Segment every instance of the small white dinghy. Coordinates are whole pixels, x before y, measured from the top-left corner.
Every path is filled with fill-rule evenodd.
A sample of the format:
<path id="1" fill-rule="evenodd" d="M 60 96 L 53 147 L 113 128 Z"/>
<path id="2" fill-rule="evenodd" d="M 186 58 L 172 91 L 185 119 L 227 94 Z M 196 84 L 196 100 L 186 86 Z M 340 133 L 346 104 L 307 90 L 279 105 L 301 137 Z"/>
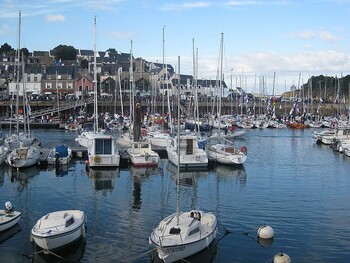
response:
<path id="1" fill-rule="evenodd" d="M 7 201 L 5 204 L 5 208 L 6 209 L 0 210 L 0 232 L 4 231 L 8 229 L 17 224 L 21 217 L 21 212 L 15 211 L 10 201 Z"/>
<path id="2" fill-rule="evenodd" d="M 80 210 L 63 210 L 61 211 L 56 211 L 48 214 L 39 219 L 32 229 L 31 234 L 36 244 L 43 249 L 48 251 L 63 247 L 76 241 L 81 237 L 85 237 L 85 231 L 86 217 L 84 212 Z"/>

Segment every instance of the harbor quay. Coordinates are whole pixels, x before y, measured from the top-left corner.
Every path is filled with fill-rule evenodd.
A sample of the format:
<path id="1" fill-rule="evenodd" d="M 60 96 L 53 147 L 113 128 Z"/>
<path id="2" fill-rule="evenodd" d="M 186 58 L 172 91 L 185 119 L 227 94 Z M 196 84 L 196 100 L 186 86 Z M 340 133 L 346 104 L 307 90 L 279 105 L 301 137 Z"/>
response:
<path id="1" fill-rule="evenodd" d="M 288 116 L 294 107 L 294 114 L 308 113 L 311 115 L 328 116 L 347 115 L 348 105 L 343 103 L 338 104 L 332 103 L 313 103 L 275 102 L 269 105 L 266 101 L 259 101 L 245 105 L 237 101 L 230 101 L 224 98 L 221 102 L 221 109 L 222 115 L 261 115 L 268 114 L 273 115 L 272 112 L 274 110 L 276 118 L 283 116 Z M 83 101 L 63 102 L 58 103 L 55 101 L 30 101 L 29 105 L 32 113 L 32 128 L 59 128 L 59 122 L 64 123 L 71 117 L 86 116 L 92 116 L 94 110 L 92 100 L 81 100 Z M 115 113 L 121 114 L 123 104 L 123 109 L 124 115 L 128 116 L 130 109 L 130 100 L 121 101 L 105 100 L 98 101 L 98 112 L 114 114 Z M 140 99 L 139 101 L 143 113 L 152 112 L 167 115 L 169 110 L 167 100 L 160 99 L 151 101 L 148 99 Z M 9 123 L 6 119 L 10 118 L 12 107 L 12 113 L 15 117 L 15 108 L 12 101 L 0 101 L 0 108 L 1 128 L 8 127 Z M 205 116 L 209 113 L 216 114 L 217 108 L 217 102 L 213 102 L 211 98 L 198 100 L 199 115 Z M 182 100 L 180 109 L 184 112 L 193 112 L 193 101 Z M 177 107 L 175 106 L 169 108 L 173 113 L 177 113 Z M 23 104 L 21 101 L 19 107 L 19 114 L 22 114 Z M 51 122 L 47 120 L 56 118 L 56 122 Z"/>

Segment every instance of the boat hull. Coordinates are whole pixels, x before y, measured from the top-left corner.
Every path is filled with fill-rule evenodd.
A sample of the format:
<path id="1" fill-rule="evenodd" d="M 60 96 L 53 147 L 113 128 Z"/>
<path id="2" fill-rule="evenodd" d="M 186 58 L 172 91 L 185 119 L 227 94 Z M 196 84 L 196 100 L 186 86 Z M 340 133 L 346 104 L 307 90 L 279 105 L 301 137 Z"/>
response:
<path id="1" fill-rule="evenodd" d="M 21 217 L 21 212 L 16 211 L 8 212 L 3 211 L 5 210 L 0 210 L 0 232 L 4 231 L 12 227 L 17 224 Z"/>
<path id="2" fill-rule="evenodd" d="M 42 228 L 43 220 L 46 220 L 50 217 L 54 217 L 63 216 L 63 211 L 54 212 L 45 216 L 38 220 L 37 224 L 33 227 L 31 232 L 34 242 L 41 248 L 45 250 L 53 250 L 62 248 L 76 241 L 84 235 L 85 227 L 86 220 L 84 212 L 76 210 L 79 213 L 74 216 L 76 224 L 69 228 L 65 229 L 59 229 L 60 226 L 55 225 L 54 223 L 50 226 L 46 228 Z M 69 211 L 66 212 L 71 214 L 73 210 Z M 53 220 L 60 221 L 55 219 Z"/>
<path id="3" fill-rule="evenodd" d="M 176 213 L 169 216 L 160 222 L 159 226 L 153 231 L 149 239 L 150 244 L 152 244 L 156 246 L 158 257 L 165 262 L 174 262 L 186 258 L 195 254 L 210 246 L 210 245 L 216 236 L 217 232 L 217 221 L 215 216 L 211 213 L 205 213 L 201 211 L 193 211 L 189 212 L 184 212 L 179 214 L 179 219 L 177 219 Z M 179 232 L 175 234 L 170 232 L 179 228 Z M 202 216 L 195 218 L 193 217 L 194 214 L 199 214 Z"/>

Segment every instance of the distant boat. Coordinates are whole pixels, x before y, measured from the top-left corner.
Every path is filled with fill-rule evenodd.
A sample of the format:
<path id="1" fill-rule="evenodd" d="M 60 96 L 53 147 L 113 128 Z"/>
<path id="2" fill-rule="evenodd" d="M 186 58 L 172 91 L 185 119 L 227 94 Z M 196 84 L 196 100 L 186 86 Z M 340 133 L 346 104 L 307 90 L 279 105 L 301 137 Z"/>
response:
<path id="1" fill-rule="evenodd" d="M 131 164 L 134 166 L 139 167 L 149 167 L 158 166 L 158 164 L 160 160 L 158 153 L 157 153 L 151 149 L 151 142 L 147 141 L 149 142 L 133 142 L 131 148 L 127 149 L 127 152 L 129 156 Z"/>
<path id="2" fill-rule="evenodd" d="M 120 155 L 116 145 L 116 143 L 112 136 L 107 134 L 96 134 L 90 138 L 91 140 L 88 146 L 88 158 L 89 166 L 93 168 L 104 167 L 119 167 L 120 163 Z"/>
<path id="3" fill-rule="evenodd" d="M 60 146 L 56 146 L 52 149 L 50 151 L 47 158 L 47 163 L 50 165 L 54 165 L 58 164 L 62 165 L 66 165 L 69 163 L 70 163 L 72 156 L 72 150 L 66 145 L 58 145 Z"/>
<path id="4" fill-rule="evenodd" d="M 80 210 L 62 210 L 49 213 L 39 219 L 32 229 L 31 232 L 32 237 L 37 245 L 43 249 L 48 251 L 60 248 L 73 243 L 83 236 L 85 236 L 85 231 L 86 217 L 84 212 Z"/>
<path id="5" fill-rule="evenodd" d="M 198 136 L 194 134 L 186 134 L 184 135 L 179 135 L 180 137 L 179 142 L 177 138 L 173 138 L 171 142 L 166 148 L 169 160 L 172 163 L 176 166 L 180 165 L 181 168 L 208 167 L 208 158 L 207 154 L 204 150 L 199 148 L 198 143 Z M 180 158 L 178 155 L 178 147 L 180 147 Z"/>
<path id="6" fill-rule="evenodd" d="M 10 201 L 7 201 L 5 204 L 5 209 L 1 210 L 0 211 L 0 232 L 4 231 L 12 227 L 17 224 L 21 217 L 21 212 L 17 211 L 15 211 Z"/>
<path id="7" fill-rule="evenodd" d="M 33 146 L 30 146 L 26 147 L 20 147 L 13 150 L 7 155 L 7 164 L 12 167 L 15 168 L 23 168 L 32 166 L 37 164 L 40 156 L 40 150 L 37 148 Z"/>

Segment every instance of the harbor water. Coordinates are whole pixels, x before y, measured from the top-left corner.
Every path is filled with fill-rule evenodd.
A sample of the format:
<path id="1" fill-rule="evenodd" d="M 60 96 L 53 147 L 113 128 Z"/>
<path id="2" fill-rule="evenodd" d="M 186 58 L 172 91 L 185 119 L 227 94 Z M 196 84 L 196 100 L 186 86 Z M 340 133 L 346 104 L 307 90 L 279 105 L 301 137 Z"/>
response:
<path id="1" fill-rule="evenodd" d="M 245 145 L 248 149 L 248 158 L 244 166 L 238 168 L 216 164 L 212 170 L 180 172 L 180 210 L 184 211 L 195 208 L 215 212 L 219 222 L 219 231 L 215 241 L 209 248 L 190 258 L 185 262 L 272 262 L 275 255 L 281 252 L 287 254 L 293 262 L 349 262 L 350 250 L 350 159 L 323 145 L 317 145 L 312 137 L 312 129 L 299 130 L 283 129 L 266 129 L 262 130 L 247 130 L 244 137 L 235 141 L 238 147 Z M 16 226 L 0 234 L 0 248 L 1 262 L 63 262 L 67 260 L 75 262 L 160 262 L 148 240 L 151 231 L 163 218 L 176 210 L 176 199 L 175 168 L 163 158 L 158 167 L 145 169 L 132 167 L 114 170 L 88 171 L 83 159 L 75 159 L 68 167 L 62 167 L 58 170 L 52 167 L 44 168 L 34 167 L 16 171 L 2 165 L 0 171 L 0 207 L 10 200 L 15 208 L 22 212 L 22 218 Z M 30 241 L 30 230 L 40 217 L 54 210 L 78 209 L 84 210 L 87 216 L 86 239 L 53 254 L 37 253 L 39 249 Z M 77 145 L 74 140 L 78 134 L 72 131 L 52 130 L 35 130 L 35 136 L 43 141 L 43 146 L 48 148 L 64 143 L 71 146 Z M 258 240 L 257 229 L 267 224 L 273 228 L 275 235 L 273 240 Z"/>

